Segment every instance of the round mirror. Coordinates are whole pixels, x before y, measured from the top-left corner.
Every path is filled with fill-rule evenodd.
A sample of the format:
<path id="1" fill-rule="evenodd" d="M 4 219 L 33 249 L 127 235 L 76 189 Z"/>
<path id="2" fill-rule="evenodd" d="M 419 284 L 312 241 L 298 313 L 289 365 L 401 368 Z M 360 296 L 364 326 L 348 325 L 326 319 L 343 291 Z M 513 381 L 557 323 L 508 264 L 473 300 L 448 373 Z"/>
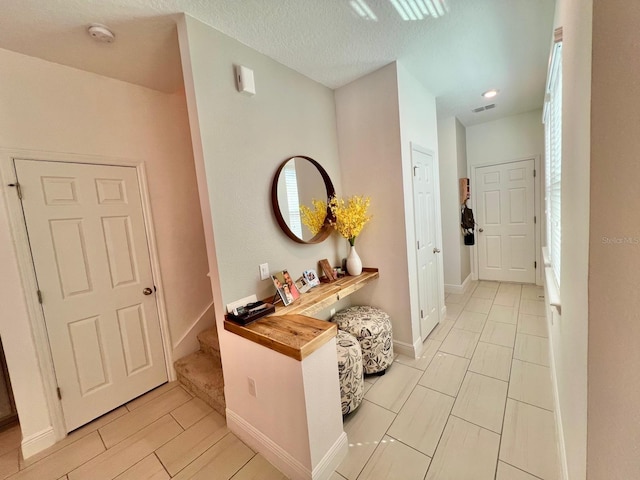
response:
<path id="1" fill-rule="evenodd" d="M 298 243 L 308 244 L 321 242 L 329 236 L 330 232 L 328 219 L 330 214 L 328 207 L 323 211 L 317 211 L 313 201 L 321 201 L 327 204 L 329 199 L 335 195 L 334 187 L 327 173 L 321 165 L 310 157 L 302 156 L 296 156 L 287 159 L 280 165 L 274 177 L 272 185 L 272 205 L 278 223 L 287 236 Z M 304 206 L 310 210 L 315 220 L 316 227 L 306 225 L 301 210 Z"/>

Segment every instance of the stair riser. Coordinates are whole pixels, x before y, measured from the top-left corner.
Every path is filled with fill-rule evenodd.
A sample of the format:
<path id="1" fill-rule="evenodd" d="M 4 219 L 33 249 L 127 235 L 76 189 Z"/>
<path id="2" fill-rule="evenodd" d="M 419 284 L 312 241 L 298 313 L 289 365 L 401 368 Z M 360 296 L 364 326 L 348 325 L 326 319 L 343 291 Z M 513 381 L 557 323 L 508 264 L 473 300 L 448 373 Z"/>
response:
<path id="1" fill-rule="evenodd" d="M 223 388 L 215 389 L 212 391 L 205 391 L 195 385 L 186 377 L 179 372 L 177 372 L 177 379 L 187 390 L 205 402 L 221 415 L 226 416 L 226 406 L 224 396 Z"/>
<path id="2" fill-rule="evenodd" d="M 221 357 L 219 349 L 210 345 L 206 344 L 201 341 L 200 342 L 200 350 L 205 353 L 215 358 L 217 362 L 220 362 Z"/>
<path id="3" fill-rule="evenodd" d="M 208 353 L 215 352 L 219 352 L 220 348 L 219 345 L 219 341 L 216 328 L 215 327 L 210 329 L 200 332 L 197 337 L 202 351 Z"/>

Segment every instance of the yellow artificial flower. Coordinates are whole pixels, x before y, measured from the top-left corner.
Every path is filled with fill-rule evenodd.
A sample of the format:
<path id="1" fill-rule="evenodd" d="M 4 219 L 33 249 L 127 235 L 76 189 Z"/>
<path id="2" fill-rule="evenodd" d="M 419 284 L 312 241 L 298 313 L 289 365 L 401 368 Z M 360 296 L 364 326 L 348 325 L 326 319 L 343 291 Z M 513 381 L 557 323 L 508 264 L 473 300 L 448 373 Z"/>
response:
<path id="1" fill-rule="evenodd" d="M 363 228 L 369 221 L 372 217 L 367 215 L 367 211 L 370 204 L 370 198 L 362 196 L 353 196 L 348 198 L 346 203 L 344 199 L 333 197 L 330 201 L 329 206 L 334 217 L 332 225 L 344 238 L 348 239 L 350 244 L 353 246 L 356 238 L 361 232 Z"/>
<path id="2" fill-rule="evenodd" d="M 312 203 L 314 207 L 314 211 L 304 205 L 300 205 L 301 218 L 302 222 L 311 232 L 315 236 L 321 229 L 324 226 L 327 212 L 327 202 L 320 200 L 312 199 Z"/>

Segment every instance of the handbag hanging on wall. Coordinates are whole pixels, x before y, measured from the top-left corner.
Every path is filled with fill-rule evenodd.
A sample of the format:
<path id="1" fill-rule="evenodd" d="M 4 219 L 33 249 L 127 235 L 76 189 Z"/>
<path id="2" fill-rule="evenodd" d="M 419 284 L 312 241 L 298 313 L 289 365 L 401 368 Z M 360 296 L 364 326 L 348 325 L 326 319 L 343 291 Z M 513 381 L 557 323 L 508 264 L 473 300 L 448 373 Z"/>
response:
<path id="1" fill-rule="evenodd" d="M 462 207 L 461 214 L 461 226 L 465 245 L 470 246 L 475 245 L 475 237 L 474 232 L 475 226 L 475 222 L 472 209 L 468 208 L 465 201 L 465 203 Z"/>

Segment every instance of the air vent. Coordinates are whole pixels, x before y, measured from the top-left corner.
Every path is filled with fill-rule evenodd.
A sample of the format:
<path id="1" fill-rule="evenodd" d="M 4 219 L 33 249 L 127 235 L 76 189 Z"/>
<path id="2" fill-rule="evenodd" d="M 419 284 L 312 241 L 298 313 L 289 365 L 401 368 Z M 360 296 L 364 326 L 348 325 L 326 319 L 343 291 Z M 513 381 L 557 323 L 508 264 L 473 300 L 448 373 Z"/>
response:
<path id="1" fill-rule="evenodd" d="M 496 107 L 496 105 L 494 104 L 490 104 L 485 106 L 484 106 L 473 109 L 472 110 L 473 113 L 479 113 L 483 111 L 492 109 Z"/>

